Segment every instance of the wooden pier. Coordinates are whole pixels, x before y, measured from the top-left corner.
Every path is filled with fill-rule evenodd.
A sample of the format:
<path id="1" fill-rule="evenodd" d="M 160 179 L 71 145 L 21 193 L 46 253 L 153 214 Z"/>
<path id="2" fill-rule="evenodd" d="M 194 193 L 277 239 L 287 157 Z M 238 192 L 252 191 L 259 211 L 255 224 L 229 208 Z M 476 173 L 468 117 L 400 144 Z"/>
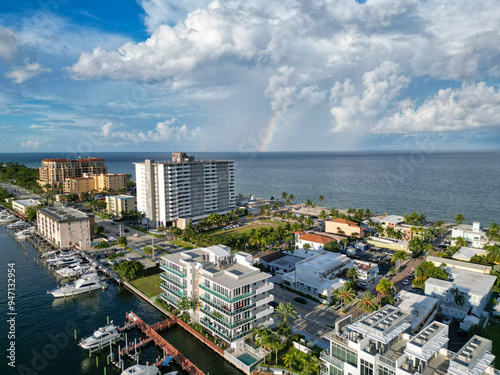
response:
<path id="1" fill-rule="evenodd" d="M 164 339 L 164 338 L 159 335 L 158 331 L 169 327 L 178 323 L 178 318 L 174 316 L 165 320 L 154 324 L 150 326 L 148 325 L 134 313 L 130 312 L 127 316 L 129 321 L 135 323 L 137 327 L 149 338 L 147 340 L 155 341 L 153 342 L 165 351 L 164 352 L 173 357 L 173 360 L 181 366 L 183 370 L 187 371 L 191 375 L 203 375 L 205 374 L 192 363 L 181 353 Z M 163 360 L 156 362 L 156 366 L 161 366 Z"/>

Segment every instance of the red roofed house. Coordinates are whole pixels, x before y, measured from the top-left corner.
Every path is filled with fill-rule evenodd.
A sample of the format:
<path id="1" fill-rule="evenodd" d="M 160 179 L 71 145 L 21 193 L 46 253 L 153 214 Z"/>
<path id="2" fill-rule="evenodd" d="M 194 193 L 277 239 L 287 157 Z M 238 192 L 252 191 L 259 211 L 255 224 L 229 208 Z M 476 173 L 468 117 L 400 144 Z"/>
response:
<path id="1" fill-rule="evenodd" d="M 299 249 L 303 249 L 305 244 L 309 244 L 311 250 L 324 250 L 324 244 L 335 241 L 335 239 L 317 234 L 309 233 L 305 233 L 296 238 L 295 244 Z"/>
<path id="2" fill-rule="evenodd" d="M 344 234 L 348 236 L 353 236 L 351 235 L 356 234 L 360 237 L 365 237 L 365 229 L 357 224 L 357 223 L 349 220 L 338 218 L 338 219 L 326 221 L 325 224 L 325 232 L 330 233 L 340 234 Z"/>

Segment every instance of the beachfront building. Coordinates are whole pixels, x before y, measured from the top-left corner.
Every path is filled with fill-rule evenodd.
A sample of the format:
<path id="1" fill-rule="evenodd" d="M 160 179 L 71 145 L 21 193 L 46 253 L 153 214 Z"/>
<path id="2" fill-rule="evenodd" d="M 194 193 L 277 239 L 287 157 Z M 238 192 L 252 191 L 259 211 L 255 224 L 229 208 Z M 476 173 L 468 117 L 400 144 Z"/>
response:
<path id="1" fill-rule="evenodd" d="M 39 169 L 39 179 L 37 182 L 46 190 L 46 186 L 50 185 L 50 189 L 61 190 L 61 186 L 67 178 L 75 178 L 84 177 L 85 174 L 96 174 L 107 173 L 107 168 L 102 158 L 81 158 L 77 159 L 46 159 L 42 160 L 42 165 Z"/>
<path id="2" fill-rule="evenodd" d="M 480 256 L 484 256 L 488 253 L 487 252 L 486 250 L 474 248 L 470 247 L 462 246 L 457 253 L 453 254 L 452 258 L 457 260 L 469 262 L 471 261 L 472 257 L 477 255 Z"/>
<path id="3" fill-rule="evenodd" d="M 92 214 L 87 214 L 78 210 L 64 206 L 55 206 L 53 207 L 47 207 L 39 208 L 37 212 L 37 223 L 38 233 L 45 239 L 56 247 L 62 249 L 67 249 L 75 247 L 81 250 L 89 249 L 91 245 L 91 231 L 94 225 L 94 218 Z"/>
<path id="4" fill-rule="evenodd" d="M 282 276 L 283 283 L 297 290 L 311 295 L 315 297 L 319 297 L 328 303 L 331 303 L 331 295 L 334 290 L 342 287 L 347 280 L 341 279 L 337 277 L 352 267 L 352 262 L 347 256 L 342 254 L 322 251 L 295 264 L 295 270 Z"/>
<path id="5" fill-rule="evenodd" d="M 470 313 L 481 318 L 486 306 L 491 297 L 493 288 L 497 277 L 489 275 L 471 271 L 456 268 L 452 268 L 447 271 L 451 276 L 449 281 L 432 278 L 429 278 L 425 283 L 425 295 L 431 296 L 437 298 L 441 301 L 441 311 L 443 315 L 450 316 L 462 320 Z"/>
<path id="6" fill-rule="evenodd" d="M 29 198 L 29 199 L 12 200 L 12 206 L 13 210 L 23 215 L 27 214 L 26 213 L 26 209 L 31 206 L 36 206 L 40 204 L 41 203 L 37 200 Z"/>
<path id="7" fill-rule="evenodd" d="M 380 225 L 381 225 L 385 228 L 395 228 L 399 226 L 400 224 L 404 223 L 404 219 L 402 216 L 396 215 L 387 215 L 381 218 L 380 219 Z"/>
<path id="8" fill-rule="evenodd" d="M 144 214 L 149 223 L 156 227 L 161 224 L 166 226 L 173 225 L 184 229 L 190 221 L 194 223 L 212 213 L 228 213 L 236 207 L 234 189 L 234 161 L 211 160 L 205 161 L 195 161 L 194 158 L 183 153 L 173 153 L 171 162 L 156 162 L 152 160 L 147 160 L 143 163 L 135 163 L 137 198 L 137 209 Z"/>
<path id="9" fill-rule="evenodd" d="M 163 256 L 160 267 L 165 271 L 161 275 L 162 299 L 172 306 L 176 308 L 183 297 L 193 300 L 197 298 L 202 305 L 194 315 L 194 319 L 213 335 L 218 337 L 233 347 L 240 345 L 253 327 L 262 326 L 268 326 L 274 323 L 273 318 L 274 309 L 268 304 L 275 299 L 272 293 L 274 284 L 269 281 L 270 275 L 252 266 L 252 258 L 250 254 L 238 252 L 232 255 L 230 249 L 225 246 L 219 245 L 206 248 L 200 248 Z"/>
<path id="10" fill-rule="evenodd" d="M 468 245 L 475 248 L 481 248 L 488 243 L 487 236 L 487 232 L 481 228 L 480 222 L 473 222 L 473 225 L 462 224 L 458 225 L 452 229 L 451 238 L 451 244 L 455 246 L 456 238 L 460 237 L 464 238 Z"/>
<path id="11" fill-rule="evenodd" d="M 135 196 L 123 195 L 117 195 L 113 196 L 105 196 L 106 206 L 106 211 L 116 216 L 121 217 L 125 213 L 129 213 L 136 210 L 136 200 Z"/>
<path id="12" fill-rule="evenodd" d="M 325 232 L 330 233 L 342 235 L 351 236 L 355 235 L 359 237 L 365 237 L 365 230 L 363 227 L 352 221 L 340 218 L 325 221 Z"/>
<path id="13" fill-rule="evenodd" d="M 103 191 L 112 192 L 117 192 L 121 190 L 126 190 L 130 178 L 125 174 L 117 174 L 103 173 L 101 174 L 86 174 L 82 177 L 72 178 L 65 178 L 63 185 L 63 189 L 64 193 L 70 193 L 81 194 L 79 193 L 94 191 L 99 192 Z"/>
<path id="14" fill-rule="evenodd" d="M 411 315 L 394 306 L 386 305 L 381 309 L 354 322 L 349 322 L 349 317 L 336 324 L 336 330 L 325 336 L 330 342 L 329 348 L 323 351 L 320 356 L 324 366 L 320 373 L 322 375 L 413 375 L 417 374 L 426 375 L 442 374 L 455 375 L 493 375 L 493 369 L 492 365 L 494 357 L 491 353 L 491 341 L 475 335 L 457 354 L 448 350 L 449 334 L 449 326 L 433 321 L 415 335 L 410 334 L 411 322 Z"/>

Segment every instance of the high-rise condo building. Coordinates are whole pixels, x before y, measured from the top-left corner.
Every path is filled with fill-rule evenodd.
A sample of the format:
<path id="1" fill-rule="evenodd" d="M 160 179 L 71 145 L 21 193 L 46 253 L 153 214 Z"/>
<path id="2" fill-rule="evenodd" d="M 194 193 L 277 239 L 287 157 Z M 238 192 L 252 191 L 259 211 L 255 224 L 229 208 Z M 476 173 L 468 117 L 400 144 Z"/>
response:
<path id="1" fill-rule="evenodd" d="M 84 174 L 98 174 L 107 173 L 107 168 L 104 163 L 104 159 L 100 158 L 81 158 L 73 160 L 65 159 L 46 159 L 42 160 L 42 165 L 39 169 L 39 184 L 44 187 L 48 184 L 50 184 L 52 188 L 59 188 L 60 185 L 64 183 L 66 178 L 75 178 L 84 177 Z"/>
<path id="2" fill-rule="evenodd" d="M 195 222 L 201 218 L 212 213 L 227 213 L 236 207 L 234 188 L 234 161 L 211 160 L 201 161 L 195 161 L 193 156 L 188 156 L 184 153 L 172 153 L 172 162 L 156 162 L 152 160 L 147 160 L 143 163 L 135 163 L 137 200 L 137 210 L 143 213 L 150 223 L 154 226 L 161 225 L 174 225 L 184 229 L 189 221 Z"/>

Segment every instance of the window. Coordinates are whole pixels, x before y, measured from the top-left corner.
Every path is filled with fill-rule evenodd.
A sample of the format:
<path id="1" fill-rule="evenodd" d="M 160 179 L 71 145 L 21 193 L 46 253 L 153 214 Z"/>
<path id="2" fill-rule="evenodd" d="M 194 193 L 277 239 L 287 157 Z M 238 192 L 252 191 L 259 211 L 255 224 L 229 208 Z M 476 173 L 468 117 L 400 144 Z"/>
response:
<path id="1" fill-rule="evenodd" d="M 394 375 L 395 373 L 395 371 L 389 368 L 379 364 L 378 367 L 378 375 Z"/>
<path id="2" fill-rule="evenodd" d="M 330 375 L 343 375 L 343 370 L 339 369 L 334 366 L 331 366 L 330 364 Z"/>
<path id="3" fill-rule="evenodd" d="M 354 351 L 349 349 L 342 345 L 335 342 L 331 342 L 331 354 L 333 357 L 350 364 L 353 366 L 357 367 L 357 353 Z"/>
<path id="4" fill-rule="evenodd" d="M 361 359 L 361 370 L 360 375 L 373 375 L 373 364 L 364 360 L 365 359 Z"/>

